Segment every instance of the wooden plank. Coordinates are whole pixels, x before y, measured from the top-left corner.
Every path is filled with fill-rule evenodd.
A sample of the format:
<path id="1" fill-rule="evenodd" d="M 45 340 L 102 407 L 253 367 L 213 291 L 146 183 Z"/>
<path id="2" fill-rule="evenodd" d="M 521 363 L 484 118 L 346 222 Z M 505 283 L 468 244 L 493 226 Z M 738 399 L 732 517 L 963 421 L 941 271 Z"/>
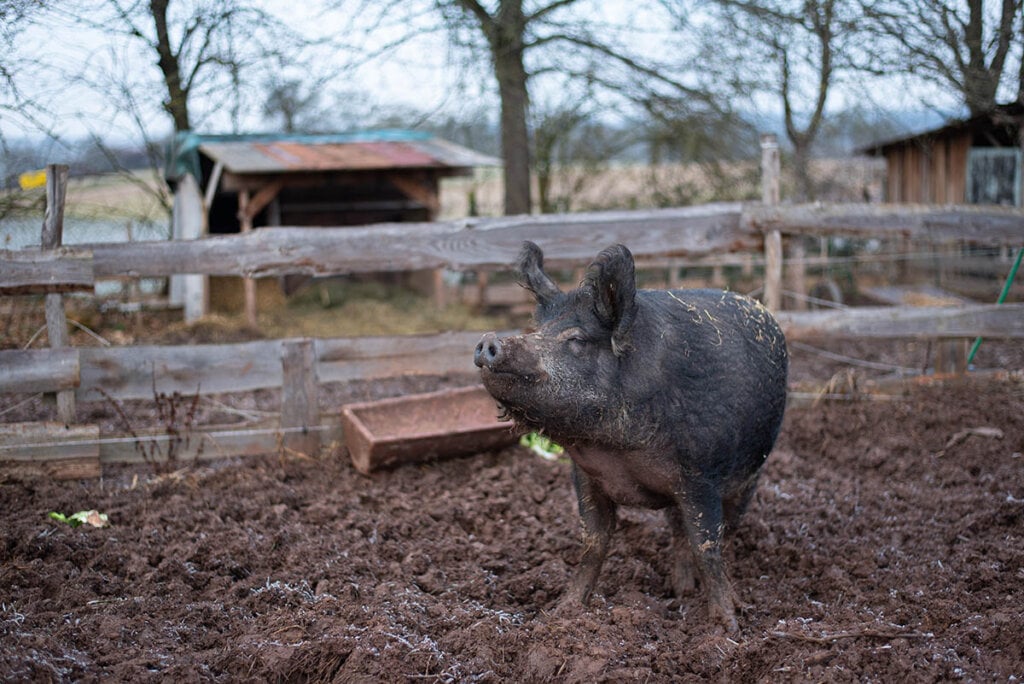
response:
<path id="1" fill-rule="evenodd" d="M 80 364 L 78 350 L 73 348 L 59 349 L 15 350 L 0 350 L 0 393 L 22 393 L 55 392 L 74 389 L 80 382 Z"/>
<path id="2" fill-rule="evenodd" d="M 157 392 L 191 394 L 210 394 L 282 387 L 282 341 L 273 340 L 217 345 L 108 347 L 104 348 L 79 348 L 81 381 L 75 394 L 80 401 L 101 400 L 100 389 L 114 399 L 153 399 L 155 372 Z M 312 341 L 317 361 L 316 374 L 320 383 L 400 376 L 406 374 L 442 375 L 452 373 L 473 373 L 472 351 L 480 337 L 480 332 L 451 332 L 432 335 L 320 339 Z"/>
<path id="3" fill-rule="evenodd" d="M 383 378 L 414 374 L 439 375 L 476 372 L 473 362 L 473 350 L 482 335 L 478 332 L 450 332 L 434 335 L 316 340 L 318 361 L 318 375 L 320 382 L 345 382 L 357 379 Z"/>
<path id="4" fill-rule="evenodd" d="M 757 248 L 762 243 L 759 235 L 739 230 L 740 203 L 730 203 L 671 209 L 469 219 L 445 222 L 388 224 L 357 228 L 264 227 L 244 234 L 214 236 L 192 241 L 92 244 L 96 276 L 161 276 L 180 272 L 259 277 L 299 274 L 311 275 L 418 270 L 447 267 L 460 270 L 488 267 L 510 269 L 526 239 L 536 242 L 546 251 L 547 261 L 554 266 L 588 262 L 603 248 L 615 243 L 626 243 L 636 256 L 697 255 Z"/>
<path id="5" fill-rule="evenodd" d="M 243 279 L 244 298 L 245 302 L 244 307 L 247 324 L 253 328 L 257 328 L 257 292 L 255 280 L 248 274 Z M 253 229 L 253 220 L 254 214 L 249 214 L 249 206 L 251 202 L 249 189 L 242 189 L 238 195 L 238 216 L 241 224 L 240 229 L 243 237 L 249 236 Z M 273 187 L 273 184 L 264 187 Z"/>
<path id="6" fill-rule="evenodd" d="M 934 367 L 936 373 L 948 375 L 964 375 L 967 371 L 968 341 L 964 339 L 941 339 L 937 341 Z"/>
<path id="7" fill-rule="evenodd" d="M 177 445 L 173 460 L 184 463 L 242 456 L 255 456 L 278 453 L 282 442 L 282 433 L 277 420 L 239 425 L 219 425 L 198 427 L 185 435 L 186 439 Z M 164 428 L 137 430 L 135 435 L 104 435 L 101 440 L 99 458 L 101 463 L 167 463 L 167 446 L 171 439 Z"/>
<path id="8" fill-rule="evenodd" d="M 310 429 L 320 424 L 318 384 L 315 360 L 315 350 L 313 340 L 309 339 L 284 340 L 281 359 L 283 376 L 281 419 L 282 428 L 299 430 L 284 434 L 283 446 L 292 451 L 309 455 L 317 455 L 320 449 L 320 435 L 318 431 Z"/>
<path id="9" fill-rule="evenodd" d="M 269 203 L 275 199 L 282 188 L 284 184 L 283 179 L 277 178 L 260 188 L 252 198 L 247 200 L 244 208 L 240 208 L 240 219 L 247 219 L 250 223 Z M 247 191 L 244 191 L 248 197 Z"/>
<path id="10" fill-rule="evenodd" d="M 209 394 L 225 392 L 238 392 L 281 386 L 280 340 L 220 345 L 156 346 L 143 345 L 129 347 L 79 348 L 82 380 L 75 394 L 81 402 L 102 399 L 101 389 L 116 399 L 153 399 L 155 375 L 157 392 L 172 393 L 176 391 L 187 395 L 196 393 Z"/>
<path id="11" fill-rule="evenodd" d="M 96 277 L 165 276 L 180 272 L 258 277 L 291 274 L 321 275 L 383 271 L 401 271 L 446 267 L 457 269 L 510 268 L 524 239 L 534 240 L 546 250 L 549 262 L 557 267 L 586 262 L 603 247 L 618 242 L 627 244 L 636 256 L 693 256 L 758 248 L 761 244 L 760 232 L 776 230 L 789 234 L 840 235 L 859 237 L 905 237 L 937 241 L 961 240 L 981 244 L 1014 246 L 1024 242 L 1024 211 L 1012 208 L 850 204 L 765 207 L 760 205 L 715 204 L 689 208 L 476 219 L 434 223 L 383 224 L 359 228 L 262 228 L 244 235 L 214 236 L 199 240 L 96 244 L 87 246 L 93 251 Z"/>
<path id="12" fill-rule="evenodd" d="M 0 250 L 0 295 L 18 295 L 93 291 L 94 281 L 91 251 L 86 250 L 63 247 L 53 250 L 42 251 L 36 250 Z"/>
<path id="13" fill-rule="evenodd" d="M 765 232 L 764 247 L 765 260 L 764 303 L 770 311 L 779 311 L 782 307 L 783 250 L 780 229 L 774 228 Z M 777 207 L 781 200 L 781 164 L 780 151 L 776 135 L 764 134 L 761 139 L 762 204 L 766 207 Z"/>
<path id="14" fill-rule="evenodd" d="M 0 424 L 0 479 L 31 477 L 47 477 L 59 479 L 79 479 L 100 477 L 99 443 L 99 427 L 94 425 L 67 426 L 63 423 L 47 422 Z"/>
<path id="15" fill-rule="evenodd" d="M 436 176 L 430 175 L 423 172 L 413 177 L 406 173 L 392 173 L 387 176 L 389 182 L 402 192 L 403 194 L 427 208 L 431 219 L 437 215 L 440 210 L 440 200 Z"/>
<path id="16" fill-rule="evenodd" d="M 157 391 L 208 394 L 282 387 L 281 341 L 259 341 L 226 345 L 148 346 L 113 348 L 80 348 L 81 382 L 77 390 L 78 400 L 98 400 L 100 387 L 115 399 L 145 399 L 153 397 L 153 373 L 157 379 Z M 869 308 L 814 312 L 781 312 L 777 315 L 792 340 L 825 336 L 870 337 L 954 338 L 959 337 L 1024 338 L 1024 304 L 961 307 Z M 317 361 L 316 372 L 319 383 L 393 377 L 410 374 L 442 375 L 456 373 L 473 373 L 472 350 L 479 338 L 479 332 L 452 332 L 435 335 L 320 339 L 313 341 Z"/>
<path id="17" fill-rule="evenodd" d="M 945 206 L 902 204 L 811 204 L 771 207 L 751 204 L 746 207 L 741 222 L 742 227 L 763 232 L 778 230 L 786 234 L 888 238 L 904 237 L 933 243 L 960 242 L 994 246 L 1006 245 L 1013 246 L 1024 243 L 1024 210 L 1018 208 L 987 206 Z"/>
<path id="18" fill-rule="evenodd" d="M 41 245 L 44 250 L 53 249 L 61 246 L 62 241 L 64 210 L 69 169 L 68 165 L 50 164 L 46 168 L 46 206 L 41 238 Z"/>
<path id="19" fill-rule="evenodd" d="M 808 306 L 808 294 L 806 265 L 806 249 L 801 235 L 791 239 L 788 244 L 785 280 L 790 295 L 789 300 L 789 308 L 796 310 L 806 310 Z"/>
<path id="20" fill-rule="evenodd" d="M 764 246 L 765 258 L 765 270 L 764 303 L 769 310 L 776 312 L 782 309 L 782 284 L 783 262 L 783 249 L 780 231 L 775 230 L 766 233 Z"/>
<path id="21" fill-rule="evenodd" d="M 781 200 L 781 157 L 777 136 L 773 134 L 762 134 L 760 142 L 762 155 L 761 160 L 761 169 L 762 203 L 766 206 L 777 206 Z"/>
<path id="22" fill-rule="evenodd" d="M 956 307 L 871 307 L 811 312 L 779 312 L 774 315 L 782 326 L 788 340 L 798 340 L 831 337 L 944 339 L 981 337 L 995 339 L 1024 339 L 1024 304 L 1005 304 Z"/>
<path id="23" fill-rule="evenodd" d="M 208 213 L 214 199 L 221 176 L 224 170 L 224 165 L 223 161 L 217 161 L 209 178 L 208 183 L 203 198 L 204 213 Z"/>

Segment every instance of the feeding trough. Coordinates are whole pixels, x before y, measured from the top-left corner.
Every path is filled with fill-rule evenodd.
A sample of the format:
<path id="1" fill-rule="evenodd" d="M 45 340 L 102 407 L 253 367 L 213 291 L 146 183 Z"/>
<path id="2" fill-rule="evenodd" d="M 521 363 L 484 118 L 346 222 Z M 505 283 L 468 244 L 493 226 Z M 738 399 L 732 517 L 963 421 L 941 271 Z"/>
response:
<path id="1" fill-rule="evenodd" d="M 420 462 L 498 448 L 515 442 L 519 435 L 510 423 L 497 421 L 495 402 L 482 386 L 476 386 L 346 405 L 342 407 L 342 423 L 345 441 L 355 468 L 363 474 L 411 462 Z"/>

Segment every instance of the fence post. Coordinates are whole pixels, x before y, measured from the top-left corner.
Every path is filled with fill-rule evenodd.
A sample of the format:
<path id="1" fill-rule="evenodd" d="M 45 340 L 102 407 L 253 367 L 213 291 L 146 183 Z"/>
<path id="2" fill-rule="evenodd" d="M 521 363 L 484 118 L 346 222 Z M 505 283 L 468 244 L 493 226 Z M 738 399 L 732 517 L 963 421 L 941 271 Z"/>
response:
<path id="1" fill-rule="evenodd" d="M 256 280 L 247 276 L 243 276 L 243 286 L 245 302 L 245 314 L 247 323 L 250 327 L 257 328 L 257 285 Z M 247 234 L 253 230 L 253 214 L 250 210 L 250 191 L 244 187 L 239 193 L 238 197 L 240 228 L 241 234 Z"/>
<path id="2" fill-rule="evenodd" d="M 46 168 L 46 208 L 41 237 L 41 246 L 43 250 L 56 249 L 62 245 L 63 219 L 69 166 L 60 164 L 49 164 Z M 47 332 L 51 348 L 58 349 L 68 347 L 69 338 L 62 294 L 46 294 L 45 301 L 45 311 Z M 66 426 L 74 422 L 75 404 L 74 390 L 63 390 L 56 393 L 58 416 Z"/>
<path id="3" fill-rule="evenodd" d="M 303 428 L 300 430 L 285 432 L 282 443 L 286 449 L 312 456 L 318 455 L 321 439 L 319 429 L 320 421 L 315 352 L 313 340 L 308 339 L 282 341 L 282 365 L 283 373 L 281 423 L 281 428 Z"/>
<path id="4" fill-rule="evenodd" d="M 772 311 L 780 311 L 782 302 L 782 243 L 780 230 L 771 230 L 764 237 L 766 263 L 765 270 L 764 298 L 765 304 Z M 781 192 L 780 187 L 780 153 L 777 137 L 773 134 L 762 134 L 761 139 L 762 201 L 765 206 L 779 205 Z"/>

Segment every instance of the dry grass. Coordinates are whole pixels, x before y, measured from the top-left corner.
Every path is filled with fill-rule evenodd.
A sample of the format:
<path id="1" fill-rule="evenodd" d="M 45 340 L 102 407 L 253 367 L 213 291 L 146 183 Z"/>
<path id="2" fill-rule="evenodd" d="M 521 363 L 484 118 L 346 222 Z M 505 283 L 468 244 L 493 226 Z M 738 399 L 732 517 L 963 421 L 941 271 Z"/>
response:
<path id="1" fill-rule="evenodd" d="M 313 286 L 280 305 L 261 308 L 258 316 L 261 332 L 268 337 L 308 336 L 313 337 L 353 337 L 387 335 L 438 333 L 446 331 L 478 330 L 483 331 L 498 329 L 508 324 L 504 317 L 485 315 L 462 303 L 450 303 L 440 307 L 428 297 L 399 286 L 387 286 L 377 283 L 348 283 L 333 281 Z"/>
<path id="2" fill-rule="evenodd" d="M 153 170 L 133 171 L 130 179 L 118 174 L 100 175 L 69 179 L 65 209 L 66 216 L 76 218 L 138 220 L 156 222 L 169 220 L 168 214 L 158 198 L 160 192 L 167 192 L 166 187 Z"/>
<path id="3" fill-rule="evenodd" d="M 553 177 L 552 193 L 563 199 L 570 211 L 639 208 L 693 204 L 723 200 L 755 199 L 759 196 L 757 161 L 710 166 L 691 164 L 665 164 L 654 167 L 635 164 L 615 164 L 594 173 L 570 166 L 561 170 Z M 139 170 L 129 180 L 118 174 L 73 178 L 69 181 L 66 213 L 69 217 L 131 219 L 159 222 L 170 220 L 157 198 L 163 182 L 153 170 Z M 839 201 L 861 201 L 866 197 L 879 198 L 884 169 L 876 159 L 816 160 L 812 173 L 821 186 L 824 199 Z M 440 220 L 454 219 L 468 215 L 471 193 L 475 198 L 478 214 L 485 216 L 501 215 L 503 198 L 500 168 L 480 168 L 472 177 L 442 179 Z"/>

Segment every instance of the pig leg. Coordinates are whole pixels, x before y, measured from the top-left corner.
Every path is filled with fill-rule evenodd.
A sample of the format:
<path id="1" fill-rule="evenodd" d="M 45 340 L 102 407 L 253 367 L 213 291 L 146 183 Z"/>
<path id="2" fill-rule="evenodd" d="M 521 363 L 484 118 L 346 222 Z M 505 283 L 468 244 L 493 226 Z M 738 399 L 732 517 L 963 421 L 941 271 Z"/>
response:
<path id="1" fill-rule="evenodd" d="M 741 518 L 748 506 L 756 489 L 760 472 L 756 471 L 739 486 L 734 492 L 728 493 L 723 501 L 723 508 L 726 530 L 731 533 L 737 529 Z"/>
<path id="2" fill-rule="evenodd" d="M 591 478 L 574 464 L 572 473 L 572 477 L 577 496 L 583 531 L 583 553 L 577 574 L 569 590 L 560 602 L 563 606 L 572 604 L 586 606 L 593 589 L 606 556 L 610 539 L 616 525 L 616 505 L 597 485 Z"/>
<path id="3" fill-rule="evenodd" d="M 694 559 L 691 550 L 687 528 L 680 509 L 674 505 L 665 509 L 666 515 L 673 537 L 674 564 L 671 573 L 670 581 L 675 596 L 680 597 L 692 594 L 696 587 L 696 578 L 694 570 Z"/>
<path id="4" fill-rule="evenodd" d="M 726 575 L 722 555 L 722 538 L 724 526 L 721 497 L 709 486 L 704 487 L 694 486 L 678 498 L 690 545 L 702 582 L 708 593 L 709 612 L 711 619 L 719 622 L 730 632 L 737 631 L 738 625 L 735 616 L 735 595 Z"/>

